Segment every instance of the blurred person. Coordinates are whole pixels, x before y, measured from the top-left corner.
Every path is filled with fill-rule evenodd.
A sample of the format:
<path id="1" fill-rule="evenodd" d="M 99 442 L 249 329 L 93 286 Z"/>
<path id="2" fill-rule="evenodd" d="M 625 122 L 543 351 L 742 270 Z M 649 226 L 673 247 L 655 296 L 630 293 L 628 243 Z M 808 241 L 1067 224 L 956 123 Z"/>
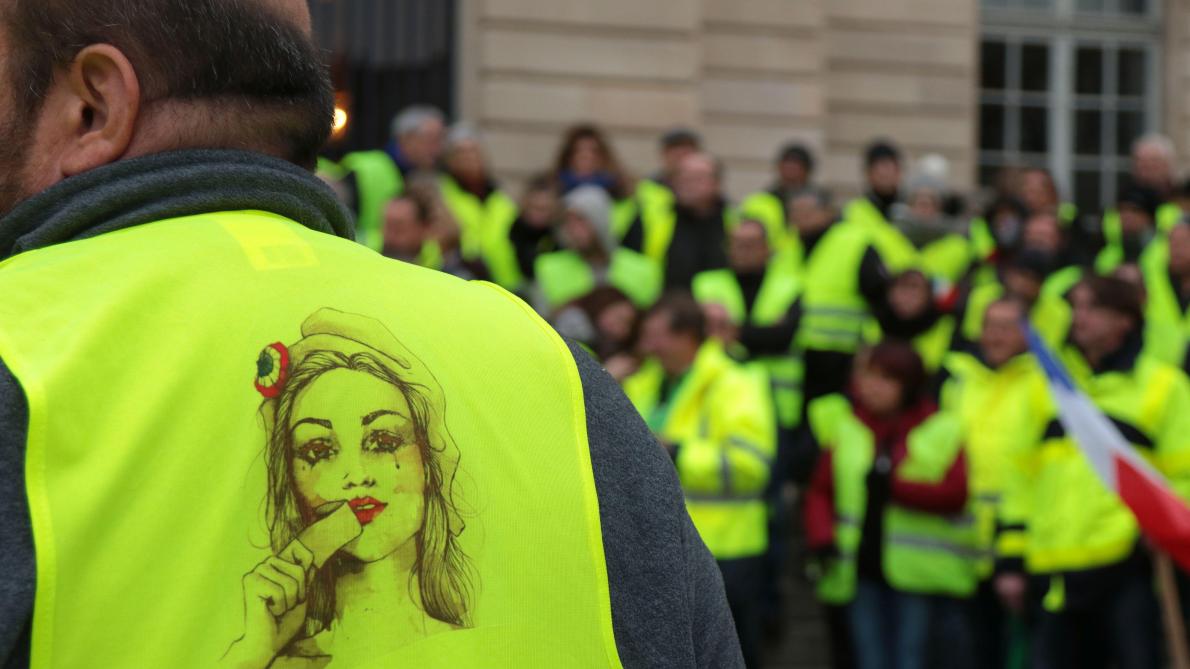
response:
<path id="1" fill-rule="evenodd" d="M 865 334 L 867 341 L 873 344 L 883 339 L 896 339 L 910 344 L 921 358 L 928 374 L 932 374 L 938 371 L 946 354 L 949 350 L 956 326 L 954 317 L 938 305 L 929 279 L 920 270 L 909 270 L 893 277 L 888 287 L 887 298 L 874 312 L 875 320 L 871 322 Z"/>
<path id="2" fill-rule="evenodd" d="M 659 209 L 663 211 L 671 207 L 673 202 L 673 183 L 680 165 L 686 157 L 702 150 L 702 139 L 696 132 L 688 128 L 676 127 L 665 132 L 659 139 L 659 147 L 660 169 L 648 178 L 638 181 L 636 189 L 636 210 L 632 216 L 639 216 L 641 211 L 648 209 Z M 626 227 L 617 231 L 621 239 L 627 231 Z M 617 221 L 631 225 L 633 221 Z"/>
<path id="3" fill-rule="evenodd" d="M 459 249 L 463 259 L 469 262 L 483 261 L 493 280 L 508 290 L 515 291 L 521 288 L 524 280 L 517 263 L 516 253 L 510 238 L 510 230 L 517 216 L 518 208 L 514 200 L 503 191 L 493 179 L 487 164 L 479 134 L 469 125 L 457 124 L 451 128 L 447 139 L 443 173 L 440 179 L 442 200 L 459 226 Z"/>
<path id="4" fill-rule="evenodd" d="M 1050 255 L 1036 250 L 1029 250 L 1014 255 L 999 267 L 999 279 L 973 287 L 959 308 L 960 324 L 954 348 L 971 353 L 977 352 L 983 327 L 983 318 L 991 304 L 1005 297 L 1021 300 L 1026 308 L 1030 323 L 1050 346 L 1057 347 L 1067 340 L 1072 316 L 1070 304 L 1062 294 L 1044 293 L 1043 289 L 1053 264 Z"/>
<path id="5" fill-rule="evenodd" d="M 852 200 L 844 208 L 842 217 L 844 221 L 861 226 L 872 240 L 885 265 L 894 271 L 900 271 L 917 265 L 918 259 L 915 247 L 892 222 L 894 210 L 902 198 L 902 166 L 903 158 L 899 148 L 885 140 L 876 140 L 867 147 L 864 154 L 865 191 L 863 197 Z"/>
<path id="6" fill-rule="evenodd" d="M 1147 299 L 1145 305 L 1145 351 L 1167 364 L 1188 368 L 1187 343 L 1190 339 L 1190 223 L 1184 220 L 1170 230 L 1167 239 L 1154 242 L 1154 251 L 1145 257 L 1141 265 Z"/>
<path id="7" fill-rule="evenodd" d="M 809 410 L 810 429 L 823 450 L 803 505 L 807 548 L 813 557 L 819 600 L 830 607 L 844 607 L 858 669 L 914 669 L 927 667 L 931 629 L 946 626 L 951 651 L 946 658 L 947 666 L 966 666 L 959 654 L 966 631 L 962 616 L 937 614 L 949 598 L 968 598 L 975 590 L 975 575 L 971 556 L 975 537 L 963 513 L 968 510 L 967 462 L 957 418 L 940 411 L 927 392 L 928 378 L 920 357 L 905 342 L 885 341 L 859 355 L 850 393 L 815 399 Z"/>
<path id="8" fill-rule="evenodd" d="M 924 171 L 910 178 L 905 189 L 907 202 L 894 206 L 892 212 L 896 225 L 917 251 L 920 268 L 931 278 L 944 283 L 940 288 L 948 290 L 966 277 L 974 261 L 971 245 L 962 226 L 946 213 L 946 201 L 949 195 L 945 181 Z"/>
<path id="9" fill-rule="evenodd" d="M 996 563 L 1021 565 L 1023 544 L 1020 527 L 999 524 L 1006 474 L 1024 452 L 1040 443 L 1053 412 L 1045 377 L 1029 349 L 1022 324 L 1029 315 L 1029 305 L 1017 296 L 998 297 L 985 308 L 977 346 L 970 352 L 955 352 L 947 356 L 941 394 L 941 408 L 960 419 L 969 467 L 970 498 L 975 515 L 980 559 L 975 563 L 979 586 L 971 607 L 975 666 L 984 669 L 1003 669 L 1024 645 L 1025 583 L 1006 581 L 998 592 L 994 578 Z"/>
<path id="10" fill-rule="evenodd" d="M 661 294 L 661 271 L 652 260 L 636 252 L 617 246 L 611 226 L 612 204 L 605 191 L 596 186 L 582 186 L 564 196 L 565 219 L 560 232 L 563 249 L 539 256 L 536 261 L 535 276 L 540 294 L 539 311 L 548 314 L 604 285 L 614 286 L 628 295 L 639 308 L 648 308 Z"/>
<path id="11" fill-rule="evenodd" d="M 535 262 L 540 255 L 558 250 L 557 232 L 562 218 L 561 202 L 553 181 L 546 175 L 538 175 L 529 180 L 521 200 L 518 215 L 509 232 L 509 238 L 514 247 L 520 272 L 526 279 L 531 280 L 535 277 Z"/>
<path id="12" fill-rule="evenodd" d="M 1 135 L 5 165 L 0 174 L 0 508 L 4 509 L 0 539 L 0 659 L 9 667 L 409 666 L 446 655 L 463 666 L 492 664 L 492 629 L 502 644 L 498 661 L 513 666 L 620 663 L 715 667 L 743 664 L 716 566 L 696 534 L 669 462 L 609 377 L 502 291 L 390 260 L 354 243 L 350 215 L 311 171 L 330 130 L 335 97 L 312 35 L 307 3 L 296 0 L 13 1 L 0 14 Z"/>
<path id="13" fill-rule="evenodd" d="M 592 124 L 581 124 L 572 127 L 566 132 L 554 163 L 553 174 L 560 193 L 564 195 L 581 186 L 592 185 L 600 187 L 614 200 L 618 201 L 630 196 L 632 187 L 631 181 L 615 154 L 611 144 L 603 130 Z"/>
<path id="14" fill-rule="evenodd" d="M 1131 172 L 1130 176 L 1133 186 L 1152 190 L 1164 202 L 1174 198 L 1176 171 L 1176 151 L 1172 140 L 1162 134 L 1152 133 L 1142 136 L 1134 141 L 1131 148 Z"/>
<path id="15" fill-rule="evenodd" d="M 385 209 L 385 222 L 383 232 L 384 241 L 382 254 L 390 258 L 432 269 L 442 269 L 443 261 L 441 250 L 433 234 L 431 204 L 421 197 L 410 192 L 406 192 L 390 201 Z"/>
<path id="16" fill-rule="evenodd" d="M 360 242 L 379 251 L 382 245 L 383 211 L 387 203 L 403 191 L 407 182 L 419 171 L 432 173 L 436 172 L 442 149 L 445 133 L 445 117 L 439 109 L 425 105 L 414 105 L 397 114 L 392 123 L 391 137 L 388 146 L 382 150 L 357 151 L 344 156 L 340 163 L 355 191 L 356 235 Z"/>
<path id="17" fill-rule="evenodd" d="M 693 296 L 709 311 L 708 321 L 716 324 L 710 331 L 731 348 L 735 344 L 748 365 L 769 380 L 778 427 L 778 447 L 767 495 L 770 507 L 769 522 L 770 541 L 765 563 L 765 629 L 779 628 L 782 618 L 779 580 L 785 560 L 788 515 L 783 495 L 786 482 L 805 479 L 794 474 L 793 468 L 808 469 L 808 462 L 795 462 L 794 435 L 799 425 L 802 411 L 802 360 L 793 347 L 797 326 L 796 301 L 800 291 L 799 281 L 788 269 L 771 263 L 773 256 L 764 224 L 745 217 L 729 234 L 728 247 L 729 268 L 702 272 L 693 279 Z"/>
<path id="18" fill-rule="evenodd" d="M 1161 629 L 1148 550 L 1132 513 L 1112 490 L 1105 488 L 1058 418 L 1048 424 L 1041 443 L 1026 450 L 1008 471 L 1001 523 L 1023 529 L 1023 565 L 1006 565 L 997 572 L 997 588 L 1005 592 L 1020 592 L 1027 579 L 1029 597 L 1037 617 L 1032 646 L 1033 666 L 1039 669 L 1115 667 L 1125 669 L 1161 666 Z M 1190 383 L 1182 372 L 1142 352 L 1144 317 L 1138 290 L 1120 279 L 1093 276 L 1080 281 L 1072 292 L 1073 320 L 1069 344 L 1059 353 L 1074 382 L 1171 483 L 1181 497 L 1190 493 L 1190 472 L 1184 465 L 1190 452 Z"/>
<path id="19" fill-rule="evenodd" d="M 1114 217 L 1111 221 L 1105 216 L 1104 224 L 1105 246 L 1096 258 L 1094 266 L 1097 273 L 1106 275 L 1112 273 L 1120 264 L 1140 262 L 1142 256 L 1151 246 L 1158 233 L 1157 223 L 1158 213 L 1163 204 L 1158 192 L 1144 187 L 1134 186 L 1123 191 L 1117 199 L 1116 206 L 1111 213 Z M 1176 205 L 1168 205 L 1176 210 Z"/>
<path id="20" fill-rule="evenodd" d="M 790 198 L 797 193 L 810 187 L 815 167 L 814 157 L 808 147 L 798 142 L 790 142 L 781 147 L 775 161 L 775 180 L 767 190 L 755 193 L 745 198 L 740 207 L 741 215 L 760 221 L 765 225 L 775 250 L 782 251 L 788 245 L 797 241 L 788 238 L 788 219 L 787 205 Z"/>
<path id="21" fill-rule="evenodd" d="M 1076 252 L 1072 247 L 1068 228 L 1063 227 L 1057 215 L 1048 212 L 1032 214 L 1024 225 L 1022 250 L 1034 252 L 1046 262 L 1047 274 L 1042 290 L 1043 294 L 1049 296 L 1066 296 L 1083 275 L 1085 270 L 1075 260 Z"/>
<path id="22" fill-rule="evenodd" d="M 833 207 L 830 193 L 824 189 L 811 187 L 791 195 L 787 203 L 788 218 L 787 222 L 789 243 L 785 250 L 776 250 L 773 262 L 785 268 L 800 278 L 804 274 L 808 261 L 819 243 L 836 220 L 836 213 Z"/>
<path id="23" fill-rule="evenodd" d="M 766 381 L 728 358 L 720 342 L 707 336 L 707 323 L 701 307 L 686 293 L 669 293 L 646 314 L 641 327 L 640 351 L 646 358 L 639 371 L 624 380 L 624 390 L 673 459 L 686 497 L 690 517 L 719 564 L 747 667 L 759 667 L 763 556 L 768 545 L 767 514 L 763 493 L 768 483 L 775 450 L 775 421 Z"/>
<path id="24" fill-rule="evenodd" d="M 624 247 L 643 253 L 664 269 L 664 288 L 690 291 L 693 277 L 700 272 L 725 267 L 727 263 L 725 254 L 726 232 L 735 220 L 735 213 L 722 190 L 722 164 L 706 153 L 694 153 L 686 156 L 679 165 L 674 180 L 674 203 L 668 208 L 645 208 L 624 239 Z"/>
<path id="25" fill-rule="evenodd" d="M 972 255 L 978 263 L 971 277 L 971 285 L 975 287 L 996 281 L 999 267 L 1013 257 L 1019 250 L 1022 243 L 1024 225 L 1028 217 L 1028 210 L 1020 200 L 1010 196 L 1000 196 L 987 207 L 983 215 L 970 220 L 969 235 L 972 248 Z"/>

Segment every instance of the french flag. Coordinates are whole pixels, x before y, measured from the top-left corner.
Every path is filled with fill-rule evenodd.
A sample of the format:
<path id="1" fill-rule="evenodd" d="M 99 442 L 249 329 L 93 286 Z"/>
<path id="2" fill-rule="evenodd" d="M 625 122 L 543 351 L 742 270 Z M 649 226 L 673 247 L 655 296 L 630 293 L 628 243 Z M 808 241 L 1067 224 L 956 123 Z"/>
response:
<path id="1" fill-rule="evenodd" d="M 1115 492 L 1131 510 L 1144 534 L 1185 569 L 1190 570 L 1190 507 L 1175 494 L 1166 478 L 1141 457 L 1116 427 L 1073 382 L 1066 369 L 1033 329 L 1028 328 L 1029 345 L 1045 371 L 1050 391 L 1058 407 L 1060 419 L 1067 433 L 1071 435 L 1106 486 Z"/>

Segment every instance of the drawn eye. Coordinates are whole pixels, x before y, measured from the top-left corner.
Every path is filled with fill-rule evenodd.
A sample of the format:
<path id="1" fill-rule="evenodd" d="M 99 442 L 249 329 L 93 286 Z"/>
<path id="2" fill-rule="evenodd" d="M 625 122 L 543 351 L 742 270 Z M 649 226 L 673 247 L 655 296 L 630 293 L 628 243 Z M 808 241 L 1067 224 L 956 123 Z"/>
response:
<path id="1" fill-rule="evenodd" d="M 366 450 L 388 453 L 393 453 L 406 443 L 404 438 L 391 432 L 381 431 L 377 431 L 369 435 L 366 445 Z"/>
<path id="2" fill-rule="evenodd" d="M 309 464 L 313 465 L 320 461 L 328 459 L 334 456 L 337 452 L 334 446 L 329 440 L 323 439 L 315 439 L 302 444 L 297 450 L 297 455 Z"/>

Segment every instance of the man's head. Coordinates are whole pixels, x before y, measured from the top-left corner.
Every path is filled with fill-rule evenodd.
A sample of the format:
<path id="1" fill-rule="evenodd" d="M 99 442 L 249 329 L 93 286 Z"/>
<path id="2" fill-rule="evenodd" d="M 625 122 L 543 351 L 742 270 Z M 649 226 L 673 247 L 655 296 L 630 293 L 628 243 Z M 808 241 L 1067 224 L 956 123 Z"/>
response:
<path id="1" fill-rule="evenodd" d="M 804 238 L 814 235 L 826 230 L 834 220 L 834 213 L 832 209 L 830 193 L 823 189 L 809 188 L 797 192 L 790 196 L 787 203 L 788 222 L 799 235 Z"/>
<path id="2" fill-rule="evenodd" d="M 1039 299 L 1042 287 L 1046 278 L 1052 269 L 1053 261 L 1049 254 L 1030 250 L 1015 255 L 1009 259 L 1004 268 L 1003 275 L 1003 283 L 1007 294 L 1021 300 L 1031 308 Z"/>
<path id="3" fill-rule="evenodd" d="M 684 293 L 672 293 L 665 296 L 649 310 L 643 321 L 640 343 L 640 352 L 644 355 L 657 359 L 668 376 L 675 377 L 688 371 L 707 336 L 707 324 L 703 310 L 692 297 Z"/>
<path id="4" fill-rule="evenodd" d="M 488 178 L 480 135 L 475 129 L 468 125 L 458 124 L 451 128 L 446 143 L 445 160 L 446 166 L 450 173 L 461 182 L 467 185 L 480 184 Z"/>
<path id="5" fill-rule="evenodd" d="M 687 156 L 679 163 L 673 184 L 676 201 L 682 206 L 694 209 L 706 209 L 712 207 L 720 198 L 721 178 L 720 167 L 716 159 L 706 153 L 698 152 Z"/>
<path id="6" fill-rule="evenodd" d="M 1020 188 L 1021 200 L 1031 214 L 1056 214 L 1060 203 L 1056 184 L 1052 176 L 1047 170 L 1039 168 L 1031 168 L 1024 171 L 1021 175 Z"/>
<path id="7" fill-rule="evenodd" d="M 1094 363 L 1120 348 L 1131 334 L 1143 326 L 1142 300 L 1135 287 L 1122 279 L 1108 277 L 1094 276 L 1084 280 L 1076 286 L 1071 295 L 1073 310 L 1071 337 L 1076 346 Z"/>
<path id="8" fill-rule="evenodd" d="M 781 187 L 790 190 L 796 190 L 804 188 L 808 185 L 814 170 L 814 162 L 813 155 L 807 147 L 799 143 L 792 143 L 784 145 L 777 156 L 776 164 L 778 180 Z"/>
<path id="9" fill-rule="evenodd" d="M 736 272 L 742 274 L 762 273 L 767 265 L 771 254 L 767 236 L 767 231 L 763 224 L 753 219 L 744 219 L 729 233 L 728 242 L 728 258 L 731 268 Z"/>
<path id="10" fill-rule="evenodd" d="M 869 189 L 874 193 L 882 197 L 891 198 L 895 197 L 900 189 L 901 176 L 901 153 L 892 143 L 883 140 L 879 140 L 870 144 L 865 153 L 865 173 Z"/>
<path id="11" fill-rule="evenodd" d="M 660 142 L 660 152 L 663 170 L 665 174 L 671 175 L 675 174 L 681 162 L 688 156 L 701 150 L 701 138 L 695 131 L 685 128 L 675 128 L 662 135 Z"/>
<path id="12" fill-rule="evenodd" d="M 403 157 L 409 161 L 416 169 L 433 170 L 442 156 L 446 132 L 445 117 L 441 111 L 434 107 L 426 105 L 417 105 L 405 109 L 394 118 L 392 126 L 392 135 L 397 142 Z"/>
<path id="13" fill-rule="evenodd" d="M 0 58 L 3 62 L 0 104 L 0 213 L 6 213 L 19 201 L 72 176 L 123 159 L 181 148 L 246 149 L 270 154 L 310 167 L 331 130 L 334 102 L 328 75 L 309 36 L 309 13 L 301 0 L 6 0 L 0 4 Z"/>
<path id="14" fill-rule="evenodd" d="M 888 289 L 888 302 L 891 309 L 896 318 L 902 321 L 912 321 L 925 315 L 933 305 L 933 293 L 929 280 L 921 271 L 912 270 L 896 275 Z"/>
<path id="15" fill-rule="evenodd" d="M 1028 314 L 1028 306 L 1020 298 L 1005 296 L 991 303 L 986 309 L 980 336 L 980 347 L 985 360 L 989 366 L 996 368 L 1028 350 L 1028 345 L 1023 327 L 1023 323 Z"/>
<path id="16" fill-rule="evenodd" d="M 1036 213 L 1030 216 L 1025 225 L 1023 234 L 1024 248 L 1048 254 L 1052 257 L 1060 253 L 1065 244 L 1065 234 L 1055 213 L 1046 213 Z"/>
<path id="17" fill-rule="evenodd" d="M 1165 193 L 1172 187 L 1174 180 L 1175 152 L 1173 143 L 1168 137 L 1158 134 L 1150 134 L 1137 139 L 1133 144 L 1131 153 L 1133 181 L 1138 185 Z"/>
<path id="18" fill-rule="evenodd" d="M 1161 204 L 1161 197 L 1157 192 L 1145 187 L 1133 186 L 1123 191 L 1117 201 L 1117 208 L 1119 213 L 1122 232 L 1126 237 L 1135 239 L 1148 237 L 1154 232 L 1157 211 Z"/>
<path id="19" fill-rule="evenodd" d="M 390 201 L 386 206 L 384 213 L 384 252 L 387 256 L 408 259 L 415 258 L 421 251 L 424 244 L 431 232 L 430 219 L 430 205 L 422 199 L 410 194 L 405 194 Z"/>

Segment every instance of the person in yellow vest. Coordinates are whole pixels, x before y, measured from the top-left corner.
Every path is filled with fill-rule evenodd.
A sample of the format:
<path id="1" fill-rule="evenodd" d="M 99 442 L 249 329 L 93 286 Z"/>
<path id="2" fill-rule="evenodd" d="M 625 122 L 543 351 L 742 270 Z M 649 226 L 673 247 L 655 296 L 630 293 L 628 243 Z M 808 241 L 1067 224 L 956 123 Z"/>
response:
<path id="1" fill-rule="evenodd" d="M 765 627 L 780 627 L 782 602 L 779 581 L 785 560 L 789 511 L 785 493 L 788 484 L 806 480 L 812 457 L 809 453 L 795 451 L 795 436 L 802 414 L 802 363 L 799 352 L 793 346 L 798 316 L 796 301 L 800 292 L 799 281 L 787 268 L 774 264 L 765 226 L 761 222 L 745 218 L 730 232 L 728 247 L 729 268 L 701 273 L 695 277 L 693 294 L 708 313 L 712 331 L 724 333 L 720 337 L 730 350 L 736 349 L 746 363 L 765 376 L 770 385 L 778 427 L 778 447 L 768 491 L 770 540 L 765 563 Z"/>
<path id="2" fill-rule="evenodd" d="M 833 395 L 817 399 L 810 408 L 811 429 L 823 452 L 803 504 L 806 545 L 812 555 L 819 599 L 830 608 L 834 639 L 850 638 L 857 669 L 923 669 L 928 663 L 931 630 L 946 627 L 949 652 L 941 664 L 964 667 L 966 629 L 962 616 L 949 610 L 947 598 L 967 598 L 975 591 L 973 527 L 968 511 L 967 463 L 957 418 L 939 410 L 927 391 L 927 376 L 919 356 L 905 342 L 885 341 L 864 352 L 858 359 L 851 396 Z M 846 633 L 836 629 L 844 620 Z"/>
<path id="3" fill-rule="evenodd" d="M 941 407 L 960 419 L 968 459 L 970 495 L 977 522 L 979 558 L 975 568 L 980 584 L 972 605 L 972 626 L 976 666 L 988 669 L 1002 669 L 1023 643 L 1024 592 L 1020 591 L 997 592 L 993 576 L 996 564 L 1019 563 L 1023 556 L 1022 526 L 999 525 L 1006 475 L 1020 453 L 1038 445 L 1054 412 L 1044 377 L 1030 350 L 1021 324 L 1028 317 L 1028 305 L 1019 298 L 1004 295 L 986 306 L 978 343 L 973 352 L 954 352 L 947 357 L 941 392 Z"/>
<path id="4" fill-rule="evenodd" d="M 901 201 L 902 157 L 900 150 L 887 140 L 875 140 L 865 151 L 864 160 L 865 192 L 863 196 L 849 202 L 843 209 L 842 219 L 858 226 L 869 236 L 874 247 L 878 251 L 886 265 L 895 272 L 916 266 L 918 262 L 917 253 L 913 245 L 893 223 L 895 209 Z"/>
<path id="5" fill-rule="evenodd" d="M 963 226 L 948 214 L 946 208 L 949 195 L 945 182 L 940 176 L 924 171 L 909 179 L 906 189 L 906 203 L 894 207 L 892 211 L 896 226 L 918 252 L 920 268 L 937 284 L 935 290 L 940 293 L 953 289 L 967 277 L 974 261 L 971 246 Z"/>
<path id="6" fill-rule="evenodd" d="M 1077 251 L 1073 245 L 1069 229 L 1065 228 L 1057 215 L 1050 212 L 1033 213 L 1027 220 L 1023 232 L 1022 251 L 1032 251 L 1046 258 L 1048 269 L 1046 278 L 1041 290 L 1043 296 L 1065 298 L 1086 272 L 1077 259 Z"/>
<path id="7" fill-rule="evenodd" d="M 789 237 L 787 205 L 792 196 L 810 187 L 815 165 L 813 156 L 809 148 L 798 142 L 789 142 L 781 148 L 775 161 L 776 179 L 768 189 L 748 196 L 740 205 L 741 216 L 752 218 L 763 223 L 768 231 L 772 245 L 776 250 L 783 251 L 789 245 L 797 242 Z"/>
<path id="8" fill-rule="evenodd" d="M 664 211 L 672 207 L 674 197 L 673 185 L 679 166 L 686 157 L 702 150 L 702 140 L 699 134 L 689 128 L 677 127 L 664 133 L 659 140 L 659 157 L 661 168 L 648 178 L 642 179 L 637 183 L 634 206 L 624 211 L 628 216 L 617 216 L 614 220 L 617 236 L 623 244 L 632 248 L 640 249 L 642 245 L 642 231 L 638 221 L 644 211 L 660 210 Z"/>
<path id="9" fill-rule="evenodd" d="M 509 231 L 509 239 L 515 250 L 519 270 L 526 280 L 531 281 L 535 278 L 535 264 L 538 257 L 559 249 L 557 234 L 563 215 L 560 199 L 552 179 L 547 174 L 540 174 L 530 179 L 521 198 L 518 215 Z"/>
<path id="10" fill-rule="evenodd" d="M 1096 270 L 1101 274 L 1109 274 L 1128 255 L 1135 259 L 1139 254 L 1139 242 L 1145 241 L 1143 237 L 1164 237 L 1183 216 L 1183 209 L 1178 203 L 1178 190 L 1175 186 L 1176 153 L 1172 141 L 1167 137 L 1156 133 L 1143 136 L 1134 141 L 1131 150 L 1131 169 L 1127 183 L 1120 194 L 1128 197 L 1132 206 L 1151 211 L 1151 224 L 1147 232 L 1134 216 L 1132 221 L 1126 220 L 1123 201 L 1105 211 L 1101 223 L 1100 234 L 1104 247 L 1096 259 Z"/>
<path id="11" fill-rule="evenodd" d="M 1132 512 L 1099 481 L 1090 464 L 1057 418 L 1047 425 L 1041 444 L 1024 450 L 1009 469 L 1002 512 L 1004 525 L 1023 527 L 1023 570 L 1000 569 L 997 590 L 1020 593 L 1027 586 L 1038 616 L 1034 631 L 1033 667 L 1118 667 L 1125 669 L 1160 666 L 1160 626 L 1149 555 Z M 1190 382 L 1181 371 L 1142 353 L 1143 313 L 1137 289 L 1122 280 L 1108 277 L 1090 277 L 1080 282 L 1072 293 L 1074 316 L 1069 345 L 1060 354 L 1075 383 L 1119 429 L 1122 435 L 1167 477 L 1181 496 L 1190 498 Z"/>
<path id="12" fill-rule="evenodd" d="M 0 510 L 0 661 L 7 667 L 346 667 L 743 666 L 717 566 L 691 522 L 671 463 L 614 382 L 583 352 L 567 345 L 521 302 L 493 284 L 471 283 L 384 257 L 355 243 L 349 213 L 311 172 L 332 124 L 333 90 L 311 36 L 308 4 L 299 0 L 156 0 L 130 12 L 125 1 L 9 2 L 0 21 L 0 52 L 20 55 L 21 66 L 1 69 L 0 147 Z"/>
<path id="13" fill-rule="evenodd" d="M 956 327 L 955 316 L 943 305 L 936 300 L 929 280 L 921 271 L 909 270 L 893 277 L 888 287 L 887 297 L 874 311 L 874 319 L 865 330 L 865 338 L 871 345 L 883 339 L 894 339 L 910 343 L 921 358 L 929 375 L 938 372 L 946 355 L 950 351 Z"/>
<path id="14" fill-rule="evenodd" d="M 473 128 L 464 124 L 457 124 L 451 128 L 448 138 L 440 189 L 443 201 L 460 229 L 459 249 L 464 260 L 469 262 L 482 261 L 487 267 L 492 280 L 508 290 L 515 291 L 522 287 L 523 280 L 516 258 L 516 253 L 509 236 L 518 211 L 515 201 L 505 193 L 491 177 L 479 136 Z"/>
<path id="15" fill-rule="evenodd" d="M 1166 363 L 1187 369 L 1187 343 L 1190 339 L 1190 223 L 1183 221 L 1170 230 L 1167 239 L 1155 241 L 1153 251 L 1144 258 L 1141 265 L 1146 296 L 1145 309 L 1145 351 Z"/>
<path id="16" fill-rule="evenodd" d="M 384 239 L 382 254 L 390 258 L 432 269 L 442 269 L 443 261 L 441 250 L 433 236 L 431 220 L 431 204 L 421 197 L 410 192 L 406 193 L 391 200 L 385 208 L 383 233 Z"/>
<path id="17" fill-rule="evenodd" d="M 775 424 L 767 385 L 762 377 L 736 364 L 724 353 L 721 342 L 707 337 L 706 321 L 701 307 L 688 295 L 671 292 L 649 311 L 642 324 L 640 350 L 647 358 L 638 372 L 624 380 L 625 391 L 672 457 L 685 493 L 691 518 L 719 564 L 747 666 L 759 667 L 763 555 L 768 543 L 765 495 L 775 451 Z"/>
<path id="18" fill-rule="evenodd" d="M 1026 305 L 1029 321 L 1047 343 L 1054 347 L 1060 347 L 1067 339 L 1071 320 L 1071 306 L 1063 295 L 1042 292 L 1052 265 L 1050 254 L 1030 249 L 1013 254 L 1006 260 L 997 263 L 999 280 L 976 285 L 970 290 L 957 310 L 960 322 L 954 348 L 972 350 L 977 347 L 983 328 L 983 319 L 988 307 L 997 300 L 1007 296 L 1020 300 Z"/>
<path id="19" fill-rule="evenodd" d="M 721 163 L 707 153 L 695 153 L 686 156 L 678 166 L 673 185 L 675 198 L 669 207 L 646 207 L 625 238 L 623 247 L 645 254 L 663 269 L 664 285 L 667 290 L 690 290 L 693 277 L 701 271 L 726 267 L 725 247 L 727 230 L 736 222 L 736 216 L 723 191 Z"/>
<path id="20" fill-rule="evenodd" d="M 1101 275 L 1107 275 L 1121 265 L 1144 263 L 1143 257 L 1154 248 L 1153 241 L 1160 236 L 1164 236 L 1183 217 L 1180 208 L 1171 203 L 1162 203 L 1157 192 L 1143 187 L 1133 186 L 1123 191 L 1117 199 L 1116 208 L 1104 214 L 1105 246 L 1095 259 L 1094 270 Z"/>
<path id="21" fill-rule="evenodd" d="M 581 186 L 564 197 L 565 219 L 560 235 L 565 249 L 539 256 L 535 264 L 535 273 L 539 296 L 535 301 L 542 313 L 551 314 L 571 302 L 588 294 L 600 286 L 611 285 L 626 293 L 638 308 L 646 309 L 656 301 L 661 292 L 661 278 L 659 269 L 653 261 L 643 255 L 616 245 L 611 227 L 612 203 L 604 190 L 596 186 Z"/>
<path id="22" fill-rule="evenodd" d="M 393 120 L 390 141 L 384 149 L 352 152 L 341 158 L 340 167 L 347 173 L 346 178 L 354 184 L 357 240 L 366 245 L 379 251 L 382 243 L 383 210 L 389 200 L 400 194 L 415 173 L 436 173 L 442 154 L 446 132 L 445 117 L 441 111 L 429 105 L 414 105 L 400 112 Z"/>

